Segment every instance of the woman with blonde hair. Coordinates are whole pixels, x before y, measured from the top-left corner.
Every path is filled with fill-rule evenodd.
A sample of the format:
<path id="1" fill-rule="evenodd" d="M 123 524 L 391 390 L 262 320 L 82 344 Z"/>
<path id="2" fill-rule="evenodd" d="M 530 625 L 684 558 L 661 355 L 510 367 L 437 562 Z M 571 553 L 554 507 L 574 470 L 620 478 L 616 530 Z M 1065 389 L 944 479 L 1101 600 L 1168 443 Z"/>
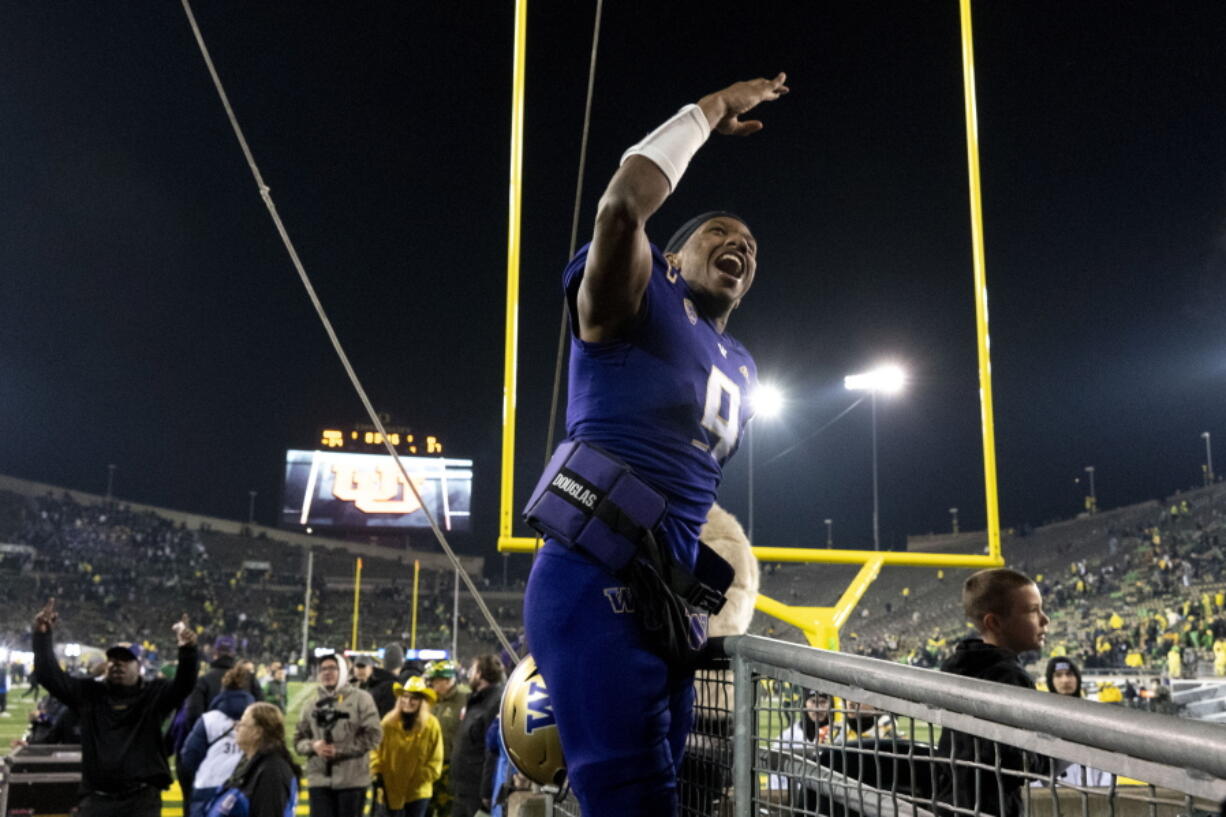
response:
<path id="1" fill-rule="evenodd" d="M 431 712 L 431 706 L 437 699 L 435 693 L 420 676 L 407 678 L 405 685 L 393 684 L 397 704 L 382 720 L 383 735 L 379 747 L 371 753 L 371 771 L 376 791 L 382 791 L 382 802 L 392 817 L 425 817 L 433 791 L 433 783 L 440 777 L 443 761 L 443 745 L 441 728 L 437 719 Z"/>
<path id="2" fill-rule="evenodd" d="M 206 812 L 207 817 L 294 817 L 298 796 L 298 781 L 302 773 L 289 754 L 285 739 L 285 724 L 281 711 L 272 703 L 256 702 L 247 707 L 236 727 L 236 742 L 244 757 L 222 789 L 209 803 Z"/>

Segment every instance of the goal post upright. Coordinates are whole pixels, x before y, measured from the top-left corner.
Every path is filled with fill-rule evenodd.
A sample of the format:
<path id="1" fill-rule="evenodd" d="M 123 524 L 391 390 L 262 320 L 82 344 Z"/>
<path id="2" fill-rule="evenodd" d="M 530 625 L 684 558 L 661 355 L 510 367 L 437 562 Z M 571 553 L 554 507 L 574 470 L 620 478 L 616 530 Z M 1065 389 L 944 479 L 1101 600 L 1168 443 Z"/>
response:
<path id="1" fill-rule="evenodd" d="M 1001 545 L 984 242 L 971 7 L 971 0 L 959 0 L 972 250 L 972 258 L 986 518 L 986 554 L 972 554 L 755 546 L 751 548 L 758 561 L 861 565 L 860 570 L 833 607 L 787 605 L 760 594 L 755 608 L 802 630 L 811 645 L 827 649 L 839 649 L 839 632 L 884 566 L 979 569 L 1004 566 Z M 513 535 L 513 493 L 518 320 L 520 200 L 522 189 L 522 162 L 524 51 L 526 36 L 526 0 L 517 0 L 516 11 L 512 120 L 511 214 L 508 244 L 507 322 L 503 414 L 503 440 L 498 549 L 502 553 L 533 553 L 542 543 L 538 537 Z"/>

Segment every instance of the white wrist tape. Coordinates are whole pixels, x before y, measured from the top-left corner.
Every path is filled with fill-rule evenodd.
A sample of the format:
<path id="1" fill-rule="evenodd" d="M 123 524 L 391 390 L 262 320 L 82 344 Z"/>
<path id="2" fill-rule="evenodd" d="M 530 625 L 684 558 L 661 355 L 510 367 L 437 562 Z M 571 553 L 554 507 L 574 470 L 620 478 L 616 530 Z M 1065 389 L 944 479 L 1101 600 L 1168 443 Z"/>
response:
<path id="1" fill-rule="evenodd" d="M 694 155 L 707 139 L 711 130 L 708 120 L 697 104 L 689 104 L 625 152 L 621 158 L 621 165 L 632 155 L 640 155 L 657 165 L 669 181 L 670 191 L 674 189 Z"/>

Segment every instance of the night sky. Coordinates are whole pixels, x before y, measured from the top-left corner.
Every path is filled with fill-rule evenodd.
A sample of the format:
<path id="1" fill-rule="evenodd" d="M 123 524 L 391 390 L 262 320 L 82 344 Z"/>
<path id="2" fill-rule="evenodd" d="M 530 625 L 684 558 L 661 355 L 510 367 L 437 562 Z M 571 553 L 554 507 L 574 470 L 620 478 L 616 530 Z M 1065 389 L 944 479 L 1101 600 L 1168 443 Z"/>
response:
<path id="1" fill-rule="evenodd" d="M 276 521 L 285 448 L 313 447 L 318 428 L 364 419 L 266 213 L 177 2 L 15 2 L 0 12 L 0 473 L 102 493 L 111 462 L 119 498 L 240 519 L 255 488 L 259 522 Z M 871 544 L 870 415 L 867 402 L 814 436 L 854 400 L 841 378 L 883 360 L 901 362 L 913 376 L 906 393 L 879 403 L 882 543 L 900 547 L 908 534 L 946 530 L 955 504 L 965 530 L 984 524 L 957 0 L 860 3 L 607 2 L 601 39 L 580 241 L 589 235 L 596 201 L 623 150 L 685 103 L 738 79 L 787 71 L 792 94 L 759 110 L 766 130 L 743 140 L 714 135 L 648 230 L 659 244 L 694 212 L 721 207 L 744 214 L 761 243 L 756 287 L 728 325 L 790 399 L 783 418 L 756 424 L 756 544 L 820 545 L 829 516 L 839 545 Z M 1222 441 L 1219 471 L 1226 471 L 1226 2 L 978 1 L 975 36 L 1002 521 L 1007 526 L 1066 518 L 1081 509 L 1083 467 L 1094 464 L 1103 508 L 1157 497 L 1200 482 L 1205 429 Z M 194 11 L 284 221 L 374 402 L 397 422 L 443 437 L 449 455 L 475 458 L 474 534 L 457 542 L 467 552 L 493 553 L 498 486 L 513 2 L 256 2 L 199 0 Z M 577 167 L 594 3 L 533 1 L 529 16 L 518 489 L 521 504 L 541 465 Z M 744 515 L 748 464 L 744 448 L 727 470 L 720 501 Z"/>

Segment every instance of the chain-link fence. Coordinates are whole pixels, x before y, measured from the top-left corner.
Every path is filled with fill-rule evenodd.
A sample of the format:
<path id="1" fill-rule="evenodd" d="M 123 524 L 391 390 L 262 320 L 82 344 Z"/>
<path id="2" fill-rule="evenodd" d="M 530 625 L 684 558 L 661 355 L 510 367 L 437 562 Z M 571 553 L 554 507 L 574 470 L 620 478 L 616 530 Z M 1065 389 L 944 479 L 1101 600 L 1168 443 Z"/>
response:
<path id="1" fill-rule="evenodd" d="M 698 673 L 695 720 L 681 774 L 679 796 L 682 817 L 812 817 L 980 817 L 1192 817 L 1218 813 L 1226 796 L 1226 726 L 1130 709 L 743 635 L 712 644 L 726 657 Z M 557 804 L 556 811 L 579 817 L 574 797 Z"/>

